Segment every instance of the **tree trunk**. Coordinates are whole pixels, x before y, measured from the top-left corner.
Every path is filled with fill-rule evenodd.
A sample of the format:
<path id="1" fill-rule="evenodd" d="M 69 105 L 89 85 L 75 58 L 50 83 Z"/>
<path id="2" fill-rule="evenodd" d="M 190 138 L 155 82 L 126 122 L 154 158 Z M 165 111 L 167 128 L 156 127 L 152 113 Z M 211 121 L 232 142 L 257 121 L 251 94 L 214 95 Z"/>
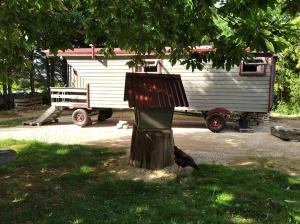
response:
<path id="1" fill-rule="evenodd" d="M 49 61 L 47 57 L 45 58 L 45 62 L 46 78 L 46 83 L 47 99 L 48 103 L 52 102 L 51 101 L 50 90 L 51 83 L 50 83 L 51 81 L 50 74 Z"/>
<path id="2" fill-rule="evenodd" d="M 8 106 L 8 100 L 7 87 L 7 83 L 3 82 L 2 84 L 3 88 L 3 95 L 4 105 L 4 109 L 8 110 L 9 109 Z"/>
<path id="3" fill-rule="evenodd" d="M 29 74 L 30 78 L 29 76 L 30 82 L 31 95 L 32 94 L 36 93 L 35 92 L 34 79 L 34 70 L 32 67 Z"/>
<path id="4" fill-rule="evenodd" d="M 133 129 L 131 145 L 129 161 L 129 164 L 136 167 L 150 169 L 152 170 L 164 168 L 173 164 L 174 159 L 174 145 L 173 134 L 172 129 L 139 129 L 134 125 Z"/>
<path id="5" fill-rule="evenodd" d="M 3 91 L 3 95 L 6 96 L 7 96 L 7 85 L 4 81 L 2 84 Z"/>
<path id="6" fill-rule="evenodd" d="M 8 103 L 7 101 L 8 109 L 12 109 L 13 105 L 12 89 L 11 86 L 12 84 L 10 80 L 8 80 L 7 89 L 7 95 Z"/>
<path id="7" fill-rule="evenodd" d="M 62 60 L 62 76 L 63 82 L 65 86 L 68 86 L 68 66 L 67 61 L 64 57 Z"/>
<path id="8" fill-rule="evenodd" d="M 31 67 L 29 73 L 29 78 L 30 84 L 31 94 L 33 95 L 35 93 L 34 78 L 34 50 L 33 48 L 30 56 L 29 56 L 31 63 Z"/>
<path id="9" fill-rule="evenodd" d="M 56 59 L 53 57 L 51 57 L 50 60 L 50 86 L 55 86 L 55 69 Z"/>

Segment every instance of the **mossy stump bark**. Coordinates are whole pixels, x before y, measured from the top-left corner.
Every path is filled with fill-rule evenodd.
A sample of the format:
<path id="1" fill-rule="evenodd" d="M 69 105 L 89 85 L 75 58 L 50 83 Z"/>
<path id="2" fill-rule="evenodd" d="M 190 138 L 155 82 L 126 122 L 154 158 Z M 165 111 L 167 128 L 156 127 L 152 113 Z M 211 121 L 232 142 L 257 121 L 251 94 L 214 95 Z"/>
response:
<path id="1" fill-rule="evenodd" d="M 131 146 L 129 160 L 129 164 L 135 167 L 149 169 L 153 170 L 160 169 L 164 168 L 173 164 L 174 159 L 174 145 L 173 134 L 172 129 L 138 129 L 135 124 L 133 128 Z"/>

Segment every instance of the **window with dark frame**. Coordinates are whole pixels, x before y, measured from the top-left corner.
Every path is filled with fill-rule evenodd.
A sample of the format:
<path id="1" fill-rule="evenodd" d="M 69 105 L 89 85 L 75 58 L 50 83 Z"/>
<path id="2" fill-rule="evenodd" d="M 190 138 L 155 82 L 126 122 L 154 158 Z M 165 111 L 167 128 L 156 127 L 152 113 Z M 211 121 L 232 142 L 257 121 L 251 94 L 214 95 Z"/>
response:
<path id="1" fill-rule="evenodd" d="M 254 59 L 250 59 L 242 62 L 240 66 L 240 76 L 261 76 L 266 75 L 266 68 L 267 62 L 263 59 L 256 58 Z"/>
<path id="2" fill-rule="evenodd" d="M 146 61 L 146 65 L 144 66 L 139 66 L 135 68 L 135 72 L 144 72 L 159 73 L 159 69 L 158 62 L 156 61 Z"/>

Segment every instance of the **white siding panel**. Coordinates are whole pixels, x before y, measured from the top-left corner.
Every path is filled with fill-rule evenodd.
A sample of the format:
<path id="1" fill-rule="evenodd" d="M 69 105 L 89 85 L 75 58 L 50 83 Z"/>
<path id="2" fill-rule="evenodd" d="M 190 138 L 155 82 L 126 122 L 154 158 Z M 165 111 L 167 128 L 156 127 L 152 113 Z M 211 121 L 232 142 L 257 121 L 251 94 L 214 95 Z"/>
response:
<path id="1" fill-rule="evenodd" d="M 235 67 L 228 72 L 223 69 L 218 69 L 212 68 L 211 64 L 206 64 L 202 71 L 195 70 L 194 72 L 177 63 L 173 68 L 168 60 L 163 60 L 162 73 L 179 74 L 180 73 L 190 106 L 189 108 L 180 108 L 178 109 L 201 110 L 208 110 L 219 107 L 222 107 L 232 111 L 249 112 L 268 112 L 269 86 L 270 65 L 267 66 L 267 75 L 263 76 L 239 76 L 239 67 Z M 128 103 L 123 101 L 125 81 L 125 74 L 132 71 L 126 64 L 130 59 L 110 59 L 101 61 L 95 60 L 68 60 L 68 62 L 77 73 L 77 76 L 73 74 L 71 78 L 73 87 L 86 88 L 88 83 L 90 87 L 90 107 L 128 108 Z"/>
<path id="2" fill-rule="evenodd" d="M 250 112 L 268 112 L 269 84 L 270 66 L 268 65 L 266 69 L 266 75 L 262 76 L 239 76 L 239 67 L 236 66 L 229 71 L 222 69 L 213 69 L 210 64 L 205 65 L 205 68 L 201 71 L 195 70 L 193 73 L 192 70 L 186 70 L 184 66 L 177 63 L 172 67 L 168 60 L 163 60 L 163 73 L 180 74 L 187 96 L 190 105 L 189 109 L 198 110 L 210 110 L 219 107 L 225 108 L 231 111 Z"/>
<path id="3" fill-rule="evenodd" d="M 108 101 L 110 100 L 100 100 L 98 101 L 91 101 L 90 103 L 90 107 L 95 108 L 110 108 L 123 109 L 127 109 L 128 107 L 128 102 L 122 101 L 122 102 L 118 100 L 118 102 L 112 100 Z"/>
<path id="4" fill-rule="evenodd" d="M 241 101 L 243 104 L 243 101 L 254 101 L 258 103 L 262 103 L 262 99 L 268 99 L 268 96 L 263 97 L 261 96 L 254 96 L 256 97 L 250 96 L 240 96 L 234 95 L 236 96 L 217 95 L 205 95 L 207 96 L 199 95 L 189 95 L 190 99 L 194 101 L 202 100 L 205 101 L 209 101 L 214 102 L 215 100 L 222 101 L 233 101 L 231 100 L 237 101 Z M 189 102 L 191 102 L 190 100 Z"/>
<path id="5" fill-rule="evenodd" d="M 104 61 L 92 60 L 68 60 L 68 63 L 77 71 L 78 75 L 81 79 L 82 85 L 87 86 L 89 83 L 90 93 L 90 107 L 97 107 L 124 108 L 128 108 L 128 102 L 124 102 L 123 97 L 124 99 L 125 73 L 131 71 L 126 64 L 129 60 L 108 60 Z"/>

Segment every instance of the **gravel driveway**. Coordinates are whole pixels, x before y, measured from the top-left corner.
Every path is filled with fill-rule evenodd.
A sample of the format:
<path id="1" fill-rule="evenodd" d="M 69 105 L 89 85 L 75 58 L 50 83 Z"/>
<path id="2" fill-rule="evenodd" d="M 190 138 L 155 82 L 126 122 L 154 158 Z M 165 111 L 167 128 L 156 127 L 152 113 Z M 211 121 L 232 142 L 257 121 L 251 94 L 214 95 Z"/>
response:
<path id="1" fill-rule="evenodd" d="M 239 133 L 229 127 L 227 130 L 221 133 L 212 133 L 199 122 L 182 120 L 174 122 L 173 132 L 174 131 L 175 144 L 182 148 L 196 158 L 197 163 L 206 162 L 215 162 L 226 163 L 238 157 L 273 157 L 296 158 L 300 159 L 300 142 L 287 142 L 270 135 L 270 126 L 272 123 L 263 124 L 255 128 L 254 133 Z M 117 119 L 111 119 L 104 122 L 95 124 L 89 127 L 82 128 L 72 124 L 68 118 L 64 116 L 62 123 L 42 126 L 38 127 L 26 126 L 22 126 L 10 128 L 0 128 L 0 139 L 12 138 L 17 139 L 33 139 L 52 143 L 75 144 L 82 144 L 104 146 L 122 148 L 128 150 L 130 146 L 131 135 L 132 129 L 117 129 L 115 126 L 118 121 Z"/>

